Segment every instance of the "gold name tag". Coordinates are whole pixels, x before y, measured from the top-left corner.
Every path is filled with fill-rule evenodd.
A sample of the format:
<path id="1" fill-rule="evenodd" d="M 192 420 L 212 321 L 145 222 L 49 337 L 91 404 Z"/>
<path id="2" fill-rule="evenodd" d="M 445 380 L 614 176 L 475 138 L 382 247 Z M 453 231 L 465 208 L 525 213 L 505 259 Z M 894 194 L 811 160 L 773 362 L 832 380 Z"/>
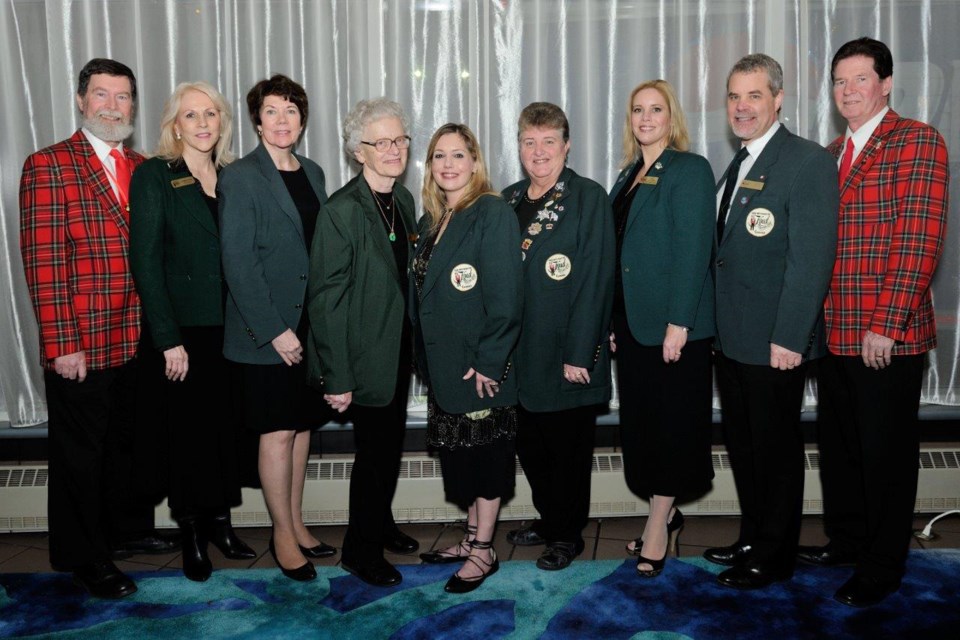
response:
<path id="1" fill-rule="evenodd" d="M 759 181 L 750 180 L 744 179 L 739 186 L 743 188 L 761 191 L 764 187 L 764 183 Z"/>
<path id="2" fill-rule="evenodd" d="M 650 185 L 655 185 L 658 183 L 659 177 L 647 176 L 643 176 L 640 181 L 641 184 Z"/>
<path id="3" fill-rule="evenodd" d="M 195 178 L 191 176 L 173 180 L 171 182 L 172 187 L 176 189 L 186 186 L 195 184 L 196 182 Z"/>

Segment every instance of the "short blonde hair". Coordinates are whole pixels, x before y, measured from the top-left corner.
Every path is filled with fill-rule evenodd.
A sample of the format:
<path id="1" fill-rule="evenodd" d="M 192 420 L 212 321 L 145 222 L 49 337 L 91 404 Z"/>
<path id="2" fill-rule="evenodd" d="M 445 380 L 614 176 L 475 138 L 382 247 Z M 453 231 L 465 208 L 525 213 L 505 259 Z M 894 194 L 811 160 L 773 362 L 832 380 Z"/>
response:
<path id="1" fill-rule="evenodd" d="M 626 168 L 638 160 L 641 154 L 641 148 L 634 135 L 631 124 L 631 116 L 634 99 L 637 93 L 645 89 L 651 88 L 656 90 L 663 96 L 671 118 L 668 136 L 667 147 L 681 151 L 687 151 L 689 147 L 689 136 L 684 114 L 680 105 L 673 87 L 667 81 L 659 79 L 644 82 L 635 87 L 630 93 L 627 103 L 622 145 L 623 153 L 620 168 Z"/>
<path id="2" fill-rule="evenodd" d="M 214 150 L 213 161 L 218 168 L 229 164 L 234 158 L 231 148 L 232 144 L 232 113 L 223 95 L 211 85 L 202 81 L 180 83 L 165 104 L 161 117 L 159 139 L 155 155 L 167 160 L 180 160 L 183 154 L 183 142 L 177 139 L 174 128 L 183 97 L 189 91 L 197 91 L 209 97 L 220 114 L 220 136 Z"/>
<path id="3" fill-rule="evenodd" d="M 433 177 L 432 158 L 439 140 L 442 136 L 453 133 L 460 136 L 475 163 L 475 170 L 461 198 L 451 211 L 451 215 L 472 205 L 482 196 L 487 194 L 499 196 L 493 189 L 477 138 L 466 124 L 447 123 L 439 128 L 433 135 L 428 146 L 426 157 L 424 181 L 422 191 L 422 200 L 425 211 L 432 219 L 431 229 L 436 230 L 439 226 L 444 214 L 447 209 L 445 195 Z"/>

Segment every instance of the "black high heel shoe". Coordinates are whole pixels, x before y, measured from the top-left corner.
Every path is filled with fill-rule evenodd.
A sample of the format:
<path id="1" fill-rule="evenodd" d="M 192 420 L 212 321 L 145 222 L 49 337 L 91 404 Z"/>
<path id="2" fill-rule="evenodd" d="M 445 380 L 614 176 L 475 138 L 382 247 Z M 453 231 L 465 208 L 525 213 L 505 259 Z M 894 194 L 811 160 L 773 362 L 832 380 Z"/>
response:
<path id="1" fill-rule="evenodd" d="M 465 529 L 466 533 L 465 537 L 457 544 L 457 554 L 452 554 L 444 550 L 439 551 L 435 550 L 419 554 L 420 559 L 425 563 L 430 564 L 448 564 L 458 562 L 464 560 L 469 556 L 470 550 L 470 543 L 475 537 L 477 531 L 476 526 L 466 525 Z"/>
<path id="2" fill-rule="evenodd" d="M 674 531 L 678 531 L 684 527 L 684 517 L 682 513 L 679 509 L 675 509 L 673 517 L 667 524 L 667 528 L 668 534 L 672 534 Z M 627 545 L 625 549 L 628 554 L 639 557 L 641 553 L 641 549 L 643 542 L 642 536 L 633 540 L 634 547 L 632 549 Z M 676 555 L 676 548 L 675 546 L 670 550 Z"/>
<path id="3" fill-rule="evenodd" d="M 678 555 L 678 540 L 680 532 L 684 524 L 682 513 L 677 509 L 673 518 L 667 524 L 668 544 L 663 556 L 658 560 L 653 560 L 645 557 L 637 553 L 638 558 L 637 573 L 641 576 L 647 578 L 652 578 L 658 576 L 664 568 L 667 555 L 672 552 L 674 555 Z M 647 564 L 652 568 L 648 570 L 639 568 L 641 564 Z"/>
<path id="4" fill-rule="evenodd" d="M 308 561 L 303 565 L 294 569 L 288 569 L 282 566 L 277 556 L 272 536 L 269 542 L 269 551 L 277 566 L 286 577 L 297 581 L 309 581 L 315 579 L 317 576 L 314 565 Z"/>
<path id="5" fill-rule="evenodd" d="M 226 510 L 211 517 L 209 524 L 209 541 L 222 552 L 226 558 L 235 560 L 254 559 L 258 554 L 237 536 L 232 526 L 230 512 Z"/>
<path id="6" fill-rule="evenodd" d="M 298 544 L 299 549 L 304 556 L 308 558 L 317 559 L 325 558 L 334 556 L 337 552 L 336 548 L 321 542 L 317 545 L 309 548 Z"/>
<path id="7" fill-rule="evenodd" d="M 484 542 L 473 540 L 468 543 L 471 549 L 490 549 L 492 557 L 492 563 L 472 555 L 467 556 L 466 560 L 473 563 L 484 572 L 478 577 L 462 578 L 456 573 L 449 579 L 444 588 L 445 592 L 461 594 L 470 592 L 478 588 L 488 578 L 498 571 L 499 567 L 498 557 L 491 541 Z"/>

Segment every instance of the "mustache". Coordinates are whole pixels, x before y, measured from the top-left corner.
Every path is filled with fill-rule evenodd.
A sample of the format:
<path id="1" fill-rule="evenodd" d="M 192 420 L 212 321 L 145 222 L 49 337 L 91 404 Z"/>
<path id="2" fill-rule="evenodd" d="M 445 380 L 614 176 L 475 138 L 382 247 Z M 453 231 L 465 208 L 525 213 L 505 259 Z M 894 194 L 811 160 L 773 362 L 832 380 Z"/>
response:
<path id="1" fill-rule="evenodd" d="M 95 112 L 95 117 L 106 116 L 106 117 L 115 118 L 119 119 L 121 122 L 125 122 L 125 118 L 123 112 L 107 109 L 100 109 Z"/>

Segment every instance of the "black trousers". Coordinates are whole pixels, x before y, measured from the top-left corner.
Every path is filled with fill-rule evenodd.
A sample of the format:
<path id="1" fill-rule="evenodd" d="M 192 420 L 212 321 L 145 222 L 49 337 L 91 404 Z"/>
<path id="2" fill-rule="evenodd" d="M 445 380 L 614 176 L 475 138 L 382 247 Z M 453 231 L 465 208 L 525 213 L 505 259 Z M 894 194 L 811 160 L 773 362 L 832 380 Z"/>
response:
<path id="1" fill-rule="evenodd" d="M 751 365 L 738 362 L 718 353 L 716 360 L 717 379 L 721 401 L 723 433 L 733 472 L 741 510 L 740 543 L 752 545 L 751 564 L 788 569 L 793 567 L 798 543 L 801 520 L 804 472 L 804 444 L 800 424 L 800 415 L 807 364 L 783 372 L 766 365 Z"/>
<path id="2" fill-rule="evenodd" d="M 49 549 L 51 565 L 58 570 L 73 570 L 95 561 L 108 559 L 110 544 L 149 534 L 154 528 L 154 506 L 136 498 L 131 483 L 136 462 L 134 437 L 137 373 L 137 361 L 133 360 L 123 366 L 88 372 L 85 381 L 67 380 L 49 369 L 45 374 L 48 420 L 49 471 L 48 502 Z"/>
<path id="3" fill-rule="evenodd" d="M 385 539 L 397 528 L 392 512 L 392 503 L 397 486 L 405 433 L 410 373 L 410 360 L 408 356 L 401 365 L 394 396 L 389 404 L 383 407 L 371 407 L 352 404 L 348 412 L 352 421 L 356 453 L 352 469 L 349 498 L 349 521 L 343 544 L 342 559 L 353 564 L 365 564 L 383 557 Z"/>
<path id="4" fill-rule="evenodd" d="M 819 444 L 826 532 L 834 546 L 858 554 L 857 573 L 877 578 L 895 580 L 902 576 L 910 540 L 916 496 L 919 464 L 919 441 L 917 422 L 925 354 L 909 356 L 894 356 L 890 366 L 877 370 L 866 367 L 859 356 L 829 356 L 820 363 L 818 378 L 819 401 L 818 410 Z"/>
<path id="5" fill-rule="evenodd" d="M 536 531 L 549 542 L 583 543 L 582 532 L 589 519 L 591 472 L 595 433 L 596 406 L 586 406 L 551 412 L 531 412 L 519 407 L 518 412 L 518 426 L 516 444 L 517 454 L 532 490 L 532 500 L 540 516 Z"/>

